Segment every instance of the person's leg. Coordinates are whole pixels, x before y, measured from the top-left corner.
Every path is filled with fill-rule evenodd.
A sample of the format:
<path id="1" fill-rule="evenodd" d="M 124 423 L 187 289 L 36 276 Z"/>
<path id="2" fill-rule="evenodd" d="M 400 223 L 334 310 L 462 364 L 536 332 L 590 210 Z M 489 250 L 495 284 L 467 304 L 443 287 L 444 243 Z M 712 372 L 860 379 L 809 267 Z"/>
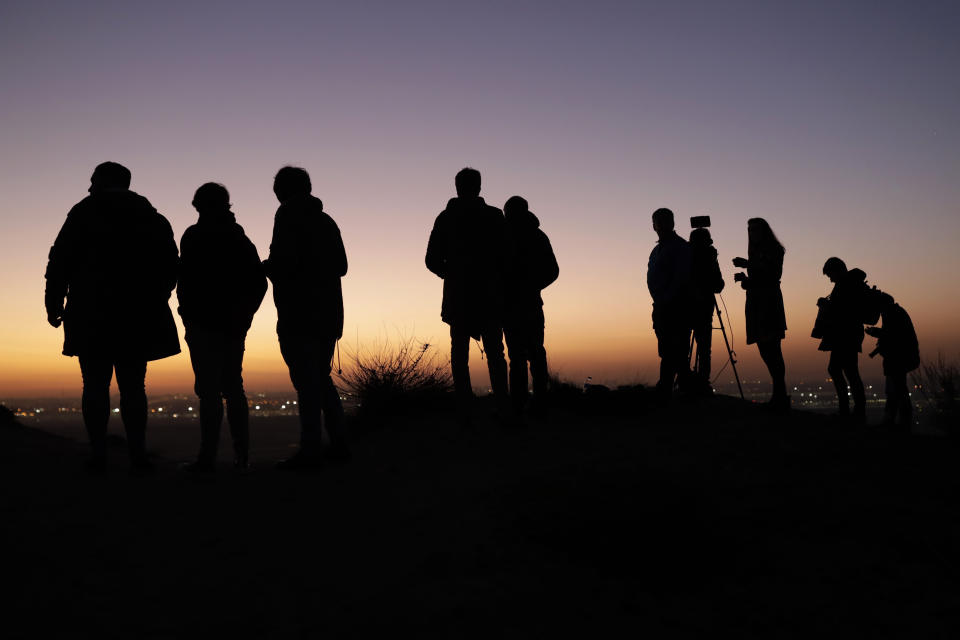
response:
<path id="1" fill-rule="evenodd" d="M 331 363 L 336 345 L 336 338 L 317 341 L 314 359 L 315 372 L 321 392 L 321 403 L 323 414 L 323 423 L 329 438 L 331 450 L 336 457 L 346 457 L 348 450 L 344 429 L 344 412 L 339 392 L 332 379 L 331 372 Z"/>
<path id="2" fill-rule="evenodd" d="M 711 354 L 712 342 L 712 322 L 699 322 L 694 329 L 694 338 L 696 342 L 696 354 L 697 362 L 696 371 L 697 377 L 701 383 L 709 385 L 712 362 Z"/>
<path id="3" fill-rule="evenodd" d="M 473 396 L 468 363 L 469 357 L 470 337 L 469 332 L 458 326 L 450 325 L 451 347 L 451 371 L 456 392 L 461 401 Z"/>
<path id="4" fill-rule="evenodd" d="M 222 394 L 226 401 L 226 408 L 235 458 L 235 464 L 240 467 L 246 467 L 249 459 L 249 406 L 243 385 L 242 372 L 242 365 L 245 348 L 245 342 L 246 332 L 226 335 L 223 357 Z"/>
<path id="5" fill-rule="evenodd" d="M 759 342 L 757 344 L 762 359 L 765 364 L 772 379 L 773 393 L 771 401 L 775 404 L 785 404 L 787 400 L 785 377 L 785 362 L 782 353 L 781 340 L 772 340 Z"/>
<path id="6" fill-rule="evenodd" d="M 859 372 L 858 361 L 859 353 L 854 350 L 850 350 L 844 353 L 843 358 L 842 368 L 848 382 L 850 390 L 854 403 L 853 415 L 856 420 L 861 422 L 865 421 L 865 389 Z"/>
<path id="7" fill-rule="evenodd" d="M 899 407 L 900 397 L 895 376 L 889 375 L 885 375 L 885 388 L 886 400 L 884 410 L 884 418 L 883 422 L 885 426 L 892 427 L 896 422 Z"/>
<path id="8" fill-rule="evenodd" d="M 83 383 L 82 398 L 82 415 L 91 445 L 93 458 L 92 466 L 102 467 L 105 461 L 106 451 L 106 438 L 110 407 L 109 389 L 113 373 L 113 363 L 109 358 L 81 355 L 79 359 Z"/>
<path id="9" fill-rule="evenodd" d="M 322 411 L 322 396 L 323 390 L 320 386 L 310 348 L 310 339 L 303 336 L 291 335 L 280 337 L 281 354 L 288 367 L 291 381 L 297 393 L 299 415 L 301 426 L 300 448 L 306 454 L 319 454 L 319 447 L 321 439 Z"/>
<path id="10" fill-rule="evenodd" d="M 528 380 L 527 371 L 528 361 L 527 342 L 524 328 L 518 324 L 503 327 L 509 360 L 509 391 L 514 410 L 519 414 L 523 410 L 528 394 Z"/>
<path id="11" fill-rule="evenodd" d="M 535 403 L 542 405 L 545 401 L 548 384 L 548 372 L 547 357 L 544 344 L 545 338 L 545 325 L 542 310 L 536 323 L 531 325 L 528 340 L 528 354 Z"/>
<path id="12" fill-rule="evenodd" d="M 495 326 L 484 330 L 481 337 L 486 358 L 491 385 L 501 417 L 505 417 L 509 406 L 508 374 L 503 344 L 503 332 L 501 326 Z"/>
<path id="13" fill-rule="evenodd" d="M 221 395 L 222 381 L 224 373 L 224 338 L 221 332 L 200 330 L 192 327 L 187 330 L 186 340 L 195 377 L 194 391 L 198 397 L 201 437 L 201 443 L 197 463 L 205 469 L 212 469 L 215 464 L 223 415 L 223 403 Z"/>
<path id="14" fill-rule="evenodd" d="M 123 421 L 127 439 L 129 454 L 134 468 L 150 466 L 146 457 L 145 440 L 145 434 L 147 418 L 147 398 L 145 392 L 145 378 L 147 363 L 143 360 L 118 360 L 115 365 L 117 384 L 120 392 L 121 416 Z"/>
<path id="15" fill-rule="evenodd" d="M 838 399 L 838 408 L 840 416 L 845 416 L 849 415 L 849 406 L 848 389 L 844 375 L 844 363 L 843 352 L 835 350 L 830 352 L 830 357 L 828 365 L 828 373 L 832 378 L 836 391 Z"/>
<path id="16" fill-rule="evenodd" d="M 908 433 L 912 427 L 912 402 L 907 381 L 907 372 L 903 371 L 897 371 L 886 378 L 893 381 L 893 395 L 897 397 L 896 406 L 896 413 L 895 417 L 897 425 L 904 428 Z"/>

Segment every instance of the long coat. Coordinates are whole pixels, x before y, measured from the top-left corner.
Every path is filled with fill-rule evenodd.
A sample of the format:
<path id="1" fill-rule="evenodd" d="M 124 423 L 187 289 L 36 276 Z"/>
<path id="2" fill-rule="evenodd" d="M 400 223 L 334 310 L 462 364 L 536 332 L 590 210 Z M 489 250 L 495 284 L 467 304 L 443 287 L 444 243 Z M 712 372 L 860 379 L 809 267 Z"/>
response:
<path id="1" fill-rule="evenodd" d="M 427 268 L 444 280 L 441 318 L 445 323 L 467 329 L 473 337 L 479 337 L 483 330 L 493 326 L 502 327 L 504 300 L 504 280 L 506 265 L 505 232 L 505 220 L 501 210 L 486 204 L 481 197 L 469 198 L 454 198 L 449 201 L 446 209 L 437 216 L 429 239 L 425 260 Z"/>
<path id="2" fill-rule="evenodd" d="M 256 248 L 236 222 L 234 214 L 228 210 L 220 212 L 206 212 L 200 215 L 198 222 L 185 231 L 181 240 L 181 260 L 177 294 L 180 314 L 189 333 L 191 326 L 233 333 L 246 331 L 263 299 L 267 288 L 267 281 Z"/>
<path id="3" fill-rule="evenodd" d="M 267 275 L 273 283 L 273 293 L 278 315 L 277 331 L 280 336 L 311 336 L 324 339 L 337 339 L 342 337 L 344 318 L 341 278 L 347 274 L 347 259 L 339 228 L 333 219 L 323 211 L 323 202 L 312 195 L 293 197 L 281 204 L 276 213 L 269 256 L 264 265 Z"/>
<path id="4" fill-rule="evenodd" d="M 157 212 L 147 199 L 129 190 L 107 190 L 93 193 L 72 208 L 51 249 L 47 266 L 45 303 L 48 313 L 56 314 L 63 308 L 64 338 L 63 355 L 95 355 L 117 359 L 154 360 L 180 353 L 177 331 L 168 301 L 177 280 L 178 251 L 169 222 Z"/>
<path id="5" fill-rule="evenodd" d="M 787 328 L 782 294 L 780 288 L 784 255 L 782 251 L 775 250 L 768 254 L 758 252 L 749 256 L 747 268 L 747 278 L 740 283 L 746 292 L 745 312 L 746 340 L 747 344 L 784 339 Z"/>

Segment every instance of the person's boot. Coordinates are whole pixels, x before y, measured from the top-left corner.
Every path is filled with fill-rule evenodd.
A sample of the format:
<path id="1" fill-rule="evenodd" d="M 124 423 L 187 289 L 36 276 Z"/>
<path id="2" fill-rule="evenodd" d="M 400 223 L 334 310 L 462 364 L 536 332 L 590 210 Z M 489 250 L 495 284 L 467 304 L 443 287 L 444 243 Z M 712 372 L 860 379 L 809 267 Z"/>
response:
<path id="1" fill-rule="evenodd" d="M 276 463 L 276 469 L 286 471 L 319 470 L 323 465 L 323 461 L 318 448 L 313 446 L 309 447 L 302 446 L 291 457 L 280 461 Z"/>

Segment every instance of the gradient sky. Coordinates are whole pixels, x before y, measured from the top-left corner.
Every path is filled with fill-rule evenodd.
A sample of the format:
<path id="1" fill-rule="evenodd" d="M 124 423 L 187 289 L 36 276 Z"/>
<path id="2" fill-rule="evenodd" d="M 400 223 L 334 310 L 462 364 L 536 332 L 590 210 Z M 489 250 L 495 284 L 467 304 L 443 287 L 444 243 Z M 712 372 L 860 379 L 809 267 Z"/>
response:
<path id="1" fill-rule="evenodd" d="M 869 282 L 891 293 L 913 316 L 925 356 L 959 354 L 960 262 L 960 3 L 956 2 L 365 2 L 1 2 L 0 7 L 0 269 L 0 396 L 78 392 L 80 379 L 77 361 L 59 355 L 63 332 L 46 326 L 42 295 L 47 252 L 70 207 L 85 196 L 93 166 L 109 158 L 132 169 L 134 190 L 148 197 L 180 235 L 196 218 L 190 199 L 201 182 L 220 181 L 230 190 L 236 216 L 265 258 L 276 206 L 271 177 L 284 163 L 310 170 L 315 190 L 341 228 L 351 267 L 344 281 L 346 351 L 411 334 L 448 350 L 448 331 L 439 318 L 441 282 L 424 268 L 423 256 L 432 221 L 453 193 L 453 175 L 467 164 L 482 171 L 486 201 L 499 207 L 512 194 L 525 196 L 551 239 L 561 267 L 560 280 L 545 292 L 550 365 L 568 379 L 614 382 L 652 381 L 657 363 L 645 280 L 646 260 L 655 241 L 649 214 L 660 205 L 674 209 L 683 236 L 689 215 L 709 214 L 728 287 L 724 294 L 743 371 L 748 378 L 766 378 L 755 348 L 743 345 L 743 291 L 733 286 L 731 258 L 746 254 L 746 218 L 765 216 L 787 248 L 783 285 L 789 327 L 784 345 L 790 381 L 825 377 L 826 357 L 809 337 L 818 297 L 830 291 L 821 264 L 834 254 L 867 271 Z M 269 296 L 249 332 L 245 376 L 250 391 L 290 388 L 274 337 L 275 311 Z M 147 381 L 153 391 L 187 391 L 193 383 L 186 354 L 150 365 Z M 485 384 L 486 376 L 474 347 L 474 383 Z M 879 363 L 863 359 L 866 375 L 879 375 Z"/>

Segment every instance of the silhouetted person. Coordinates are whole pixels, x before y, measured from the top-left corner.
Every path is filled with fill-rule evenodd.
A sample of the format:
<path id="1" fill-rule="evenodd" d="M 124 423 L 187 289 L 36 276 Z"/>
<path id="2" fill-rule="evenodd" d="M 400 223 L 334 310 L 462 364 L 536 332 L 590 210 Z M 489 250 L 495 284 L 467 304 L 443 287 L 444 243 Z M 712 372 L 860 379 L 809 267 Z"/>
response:
<path id="1" fill-rule="evenodd" d="M 715 248 L 709 230 L 705 228 L 696 228 L 691 231 L 689 243 L 691 254 L 691 269 L 692 291 L 691 318 L 694 339 L 697 345 L 696 367 L 694 373 L 696 387 L 702 391 L 710 392 L 711 353 L 713 326 L 713 317 L 715 309 L 715 295 L 721 292 L 725 285 L 718 262 L 718 254 Z"/>
<path id="2" fill-rule="evenodd" d="M 736 273 L 735 278 L 746 292 L 745 312 L 746 344 L 756 344 L 773 382 L 773 393 L 768 405 L 771 409 L 781 411 L 789 409 L 790 401 L 786 391 L 784 359 L 782 353 L 781 343 L 785 336 L 786 324 L 783 298 L 780 288 L 785 250 L 764 218 L 750 218 L 748 222 L 748 258 L 737 257 L 733 259 L 734 266 L 746 269 L 746 274 Z"/>
<path id="3" fill-rule="evenodd" d="M 883 358 L 883 371 L 885 376 L 886 398 L 884 424 L 888 426 L 898 426 L 909 433 L 912 422 L 912 404 L 907 383 L 907 374 L 920 366 L 918 339 L 909 314 L 887 294 L 882 294 L 880 309 L 882 327 L 866 327 L 865 332 L 869 335 L 878 339 L 875 350 L 869 354 L 871 358 L 878 354 Z"/>
<path id="4" fill-rule="evenodd" d="M 273 294 L 278 316 L 277 331 L 282 355 L 289 369 L 291 380 L 297 392 L 301 427 L 300 447 L 296 454 L 278 464 L 281 469 L 315 468 L 321 461 L 321 424 L 325 427 L 330 439 L 330 448 L 325 455 L 335 459 L 346 459 L 349 455 L 343 430 L 344 414 L 338 391 L 331 378 L 331 362 L 337 340 L 342 336 L 344 318 L 341 279 L 347 272 L 347 260 L 339 228 L 331 217 L 323 211 L 323 203 L 311 194 L 312 187 L 308 173 L 304 169 L 287 166 L 276 174 L 273 189 L 280 203 L 275 219 L 269 258 L 264 263 L 273 286 Z"/>
<path id="5" fill-rule="evenodd" d="M 661 360 L 660 373 L 657 389 L 661 401 L 669 401 L 676 379 L 682 387 L 687 381 L 689 371 L 687 361 L 688 346 L 691 324 L 691 252 L 688 243 L 674 232 L 674 216 L 672 210 L 661 208 L 653 212 L 652 219 L 653 230 L 658 234 L 658 242 L 648 258 L 647 285 L 653 301 L 653 326 L 658 342 L 658 354 Z"/>
<path id="6" fill-rule="evenodd" d="M 178 335 L 168 301 L 177 280 L 178 251 L 170 225 L 145 198 L 129 190 L 131 171 L 115 162 L 98 164 L 91 178 L 90 195 L 72 208 L 49 253 L 45 302 L 48 321 L 54 328 L 64 324 L 64 356 L 78 356 L 83 380 L 82 413 L 92 448 L 91 471 L 102 471 L 106 465 L 106 437 L 110 408 L 109 388 L 115 370 L 120 394 L 120 410 L 126 433 L 132 472 L 144 472 L 153 469 L 145 453 L 147 402 L 144 385 L 147 362 L 180 353 Z"/>
<path id="7" fill-rule="evenodd" d="M 195 391 L 198 397 L 201 428 L 201 445 L 197 460 L 185 466 L 188 471 L 214 471 L 225 399 L 235 455 L 234 466 L 241 471 L 249 468 L 249 430 L 248 405 L 243 386 L 242 365 L 246 334 L 266 292 L 267 283 L 258 253 L 231 211 L 228 191 L 221 184 L 207 183 L 197 189 L 192 202 L 199 215 L 198 221 L 184 232 L 181 242 L 181 260 L 177 293 L 195 378 Z"/>
<path id="8" fill-rule="evenodd" d="M 437 216 L 429 240 L 425 260 L 427 268 L 444 280 L 441 319 L 450 326 L 451 344 L 451 369 L 463 419 L 469 421 L 473 395 L 468 364 L 470 338 L 482 340 L 486 355 L 491 384 L 502 420 L 506 418 L 508 400 L 507 368 L 504 356 L 502 334 L 504 305 L 505 245 L 505 220 L 501 210 L 486 204 L 480 195 L 481 177 L 477 169 L 465 168 L 454 177 L 457 197 L 450 199 L 445 210 Z"/>
<path id="9" fill-rule="evenodd" d="M 828 371 L 834 383 L 838 398 L 839 416 L 843 418 L 850 417 L 848 389 L 854 400 L 853 419 L 858 424 L 865 423 L 865 392 L 858 368 L 858 355 L 861 351 L 864 337 L 863 321 L 865 298 L 867 287 L 865 283 L 866 275 L 861 269 L 848 270 L 841 258 L 831 257 L 824 263 L 823 272 L 835 286 L 828 297 L 818 299 L 817 305 L 821 308 L 818 313 L 817 328 L 822 339 L 818 349 L 830 352 Z"/>
<path id="10" fill-rule="evenodd" d="M 508 262 L 506 282 L 506 308 L 504 331 L 510 362 L 510 393 L 515 412 L 521 414 L 528 397 L 527 368 L 528 362 L 533 385 L 533 400 L 535 408 L 542 409 L 546 398 L 548 375 L 546 353 L 544 346 L 545 321 L 541 291 L 555 281 L 560 273 L 548 236 L 540 229 L 539 219 L 529 210 L 527 200 L 513 195 L 504 206 L 507 234 Z"/>

